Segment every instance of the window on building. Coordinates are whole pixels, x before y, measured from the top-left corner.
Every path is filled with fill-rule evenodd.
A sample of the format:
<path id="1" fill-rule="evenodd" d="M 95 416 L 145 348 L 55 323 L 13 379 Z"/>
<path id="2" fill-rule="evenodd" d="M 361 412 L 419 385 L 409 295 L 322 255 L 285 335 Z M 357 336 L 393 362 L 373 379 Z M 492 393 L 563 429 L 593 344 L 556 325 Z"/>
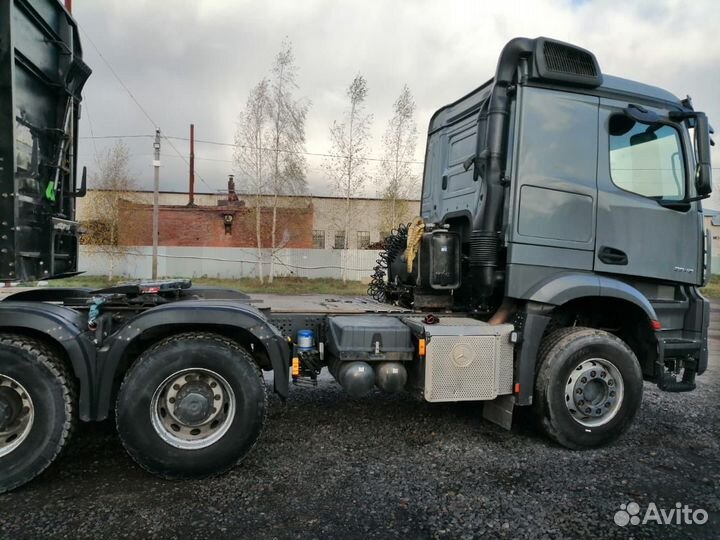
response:
<path id="1" fill-rule="evenodd" d="M 338 231 L 335 233 L 334 240 L 334 249 L 344 249 L 346 248 L 345 243 L 345 231 Z"/>
<path id="2" fill-rule="evenodd" d="M 357 231 L 357 249 L 367 249 L 370 243 L 370 233 L 367 231 Z"/>
<path id="3" fill-rule="evenodd" d="M 313 230 L 313 248 L 318 249 L 325 249 L 325 231 L 321 230 Z"/>
<path id="4" fill-rule="evenodd" d="M 610 167 L 612 180 L 619 188 L 648 197 L 656 197 L 668 200 L 683 200 L 685 192 L 685 170 L 682 147 L 678 131 L 669 125 L 645 125 L 635 122 L 624 115 L 617 114 L 610 118 Z"/>

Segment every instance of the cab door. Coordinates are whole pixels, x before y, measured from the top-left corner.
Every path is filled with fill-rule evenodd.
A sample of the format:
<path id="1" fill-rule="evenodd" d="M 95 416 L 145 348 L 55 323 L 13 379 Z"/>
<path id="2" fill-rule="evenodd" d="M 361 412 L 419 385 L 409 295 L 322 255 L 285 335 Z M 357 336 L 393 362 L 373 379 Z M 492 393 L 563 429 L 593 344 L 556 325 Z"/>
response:
<path id="1" fill-rule="evenodd" d="M 653 278 L 696 284 L 701 278 L 702 230 L 700 209 L 698 202 L 682 203 L 690 183 L 686 181 L 690 174 L 689 159 L 691 152 L 686 135 L 679 125 L 647 125 L 634 122 L 622 113 L 629 103 L 601 98 L 599 118 L 598 157 L 598 198 L 597 227 L 594 266 L 595 271 L 632 276 Z M 666 117 L 667 111 L 651 109 Z"/>

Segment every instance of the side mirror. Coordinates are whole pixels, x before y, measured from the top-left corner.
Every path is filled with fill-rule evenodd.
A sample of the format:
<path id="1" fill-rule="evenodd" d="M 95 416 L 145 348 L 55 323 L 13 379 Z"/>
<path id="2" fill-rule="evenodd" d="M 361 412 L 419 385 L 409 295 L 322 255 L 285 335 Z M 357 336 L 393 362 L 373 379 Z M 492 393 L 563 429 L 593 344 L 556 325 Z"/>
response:
<path id="1" fill-rule="evenodd" d="M 712 190 L 712 175 L 710 145 L 710 129 L 707 117 L 703 112 L 696 112 L 695 141 L 697 160 L 695 179 L 695 185 L 698 196 L 703 197 L 709 196 Z"/>

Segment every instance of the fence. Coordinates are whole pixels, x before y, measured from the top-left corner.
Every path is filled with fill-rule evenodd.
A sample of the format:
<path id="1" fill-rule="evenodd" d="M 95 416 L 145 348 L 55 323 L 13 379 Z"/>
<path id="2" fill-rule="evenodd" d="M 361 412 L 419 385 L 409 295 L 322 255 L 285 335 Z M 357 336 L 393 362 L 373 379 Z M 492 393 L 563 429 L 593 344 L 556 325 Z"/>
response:
<path id="1" fill-rule="evenodd" d="M 158 277 L 197 277 L 228 278 L 257 277 L 258 249 L 250 248 L 158 247 Z M 372 250 L 359 250 L 283 249 L 274 254 L 274 270 L 276 276 L 292 276 L 312 278 L 329 278 L 342 279 L 344 267 L 347 279 L 368 281 L 379 252 Z M 114 274 L 138 278 L 151 278 L 152 247 L 135 247 L 121 257 L 115 257 Z M 106 253 L 99 252 L 90 246 L 80 246 L 79 269 L 90 275 L 107 275 L 110 270 L 110 256 Z M 261 254 L 263 275 L 268 276 L 270 269 L 271 249 L 263 249 Z"/>
<path id="2" fill-rule="evenodd" d="M 253 248 L 208 248 L 186 247 L 159 247 L 158 252 L 158 275 L 166 277 L 198 277 L 203 276 L 221 278 L 257 277 L 257 250 Z M 283 249 L 275 254 L 275 276 L 294 276 L 312 278 L 342 278 L 342 267 L 346 268 L 346 279 L 368 281 L 379 252 L 372 250 L 361 250 Z M 114 274 L 140 278 L 151 278 L 151 247 L 136 247 L 130 253 L 115 262 Z M 79 270 L 91 275 L 108 275 L 110 264 L 107 254 L 97 252 L 91 246 L 80 246 Z M 271 250 L 263 248 L 261 257 L 264 277 L 269 274 Z M 720 256 L 712 257 L 712 274 L 720 274 Z"/>

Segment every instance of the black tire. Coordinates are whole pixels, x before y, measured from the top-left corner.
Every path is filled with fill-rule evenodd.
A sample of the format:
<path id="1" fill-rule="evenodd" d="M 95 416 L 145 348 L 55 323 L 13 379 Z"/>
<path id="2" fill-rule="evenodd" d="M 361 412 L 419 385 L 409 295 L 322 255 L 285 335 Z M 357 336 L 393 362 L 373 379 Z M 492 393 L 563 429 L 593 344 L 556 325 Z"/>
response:
<path id="1" fill-rule="evenodd" d="M 575 327 L 556 330 L 544 339 L 538 355 L 539 367 L 536 380 L 533 404 L 533 413 L 538 427 L 552 440 L 570 449 L 584 449 L 597 447 L 613 442 L 628 429 L 641 405 L 643 386 L 642 372 L 638 360 L 628 345 L 616 336 L 604 331 L 590 328 Z M 620 377 L 623 390 L 621 396 L 610 406 L 613 413 L 595 418 L 589 417 L 581 418 L 583 411 L 578 412 L 574 402 L 576 390 L 570 383 L 577 374 L 577 368 L 591 365 L 592 359 L 600 359 L 610 363 Z M 610 378 L 606 381 L 598 382 L 598 387 L 605 391 L 614 389 L 606 385 L 608 381 L 617 388 L 617 383 Z"/>
<path id="2" fill-rule="evenodd" d="M 30 481 L 42 472 L 55 460 L 67 443 L 76 424 L 74 381 L 69 375 L 62 361 L 40 341 L 25 336 L 2 334 L 0 338 L 0 375 L 6 386 L 5 405 L 2 409 L 14 419 L 5 421 L 17 426 L 21 419 L 29 419 L 29 410 L 32 410 L 32 421 L 28 420 L 21 432 L 16 431 L 0 443 L 0 452 L 5 453 L 0 458 L 0 493 L 14 489 Z M 22 400 L 24 414 L 18 416 L 17 397 Z M 6 425 L 6 433 L 13 431 Z"/>
<path id="3" fill-rule="evenodd" d="M 223 473 L 239 463 L 250 451 L 258 440 L 264 425 L 268 407 L 266 386 L 260 370 L 249 353 L 234 342 L 216 334 L 201 332 L 193 332 L 176 335 L 161 341 L 142 354 L 127 373 L 121 386 L 116 405 L 116 423 L 120 439 L 131 457 L 144 469 L 162 477 L 172 479 L 205 477 Z M 225 416 L 226 429 L 217 440 L 202 448 L 180 448 L 161 436 L 162 428 L 153 423 L 153 397 L 173 374 L 191 369 L 206 370 L 222 378 L 235 396 L 234 414 Z"/>

